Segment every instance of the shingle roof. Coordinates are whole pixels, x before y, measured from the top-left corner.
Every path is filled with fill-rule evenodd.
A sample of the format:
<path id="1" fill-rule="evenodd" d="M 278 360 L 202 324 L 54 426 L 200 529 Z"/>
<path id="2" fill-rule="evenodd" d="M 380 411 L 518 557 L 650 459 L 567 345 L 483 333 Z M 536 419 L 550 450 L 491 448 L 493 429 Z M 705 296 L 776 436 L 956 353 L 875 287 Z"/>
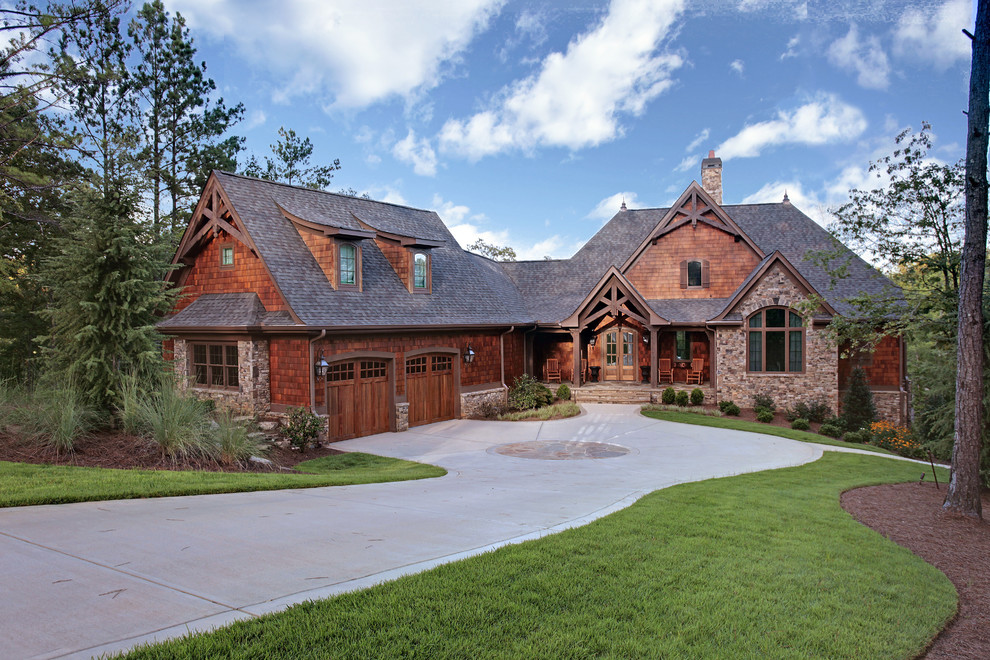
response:
<path id="1" fill-rule="evenodd" d="M 415 326 L 524 324 L 530 320 L 519 293 L 503 271 L 462 250 L 439 217 L 433 212 L 292 186 L 217 171 L 216 176 L 294 313 L 308 326 Z M 358 228 L 356 218 L 381 231 L 443 243 L 431 250 L 432 294 L 410 294 L 373 240 L 362 240 L 362 291 L 335 291 L 295 228 L 280 212 L 278 205 L 304 220 L 337 227 Z"/>
<path id="2" fill-rule="evenodd" d="M 669 210 L 665 208 L 628 210 L 619 212 L 570 259 L 498 263 L 462 250 L 435 212 L 304 188 L 222 172 L 214 173 L 292 310 L 306 326 L 385 326 L 516 325 L 560 322 L 570 316 L 611 266 L 621 267 Z M 834 241 L 824 229 L 789 203 L 722 206 L 723 211 L 769 256 L 777 249 L 840 314 L 852 311 L 842 300 L 863 291 L 900 293 L 888 280 L 849 250 L 849 276 L 832 286 L 828 273 L 804 258 L 808 251 L 832 247 Z M 294 226 L 279 208 L 308 222 L 345 229 L 371 227 L 379 231 L 439 243 L 431 249 L 432 293 L 427 295 L 409 293 L 373 239 L 362 239 L 362 291 L 334 290 Z M 203 295 L 179 314 L 159 324 L 164 328 L 203 326 L 284 325 L 293 323 L 287 312 L 267 313 L 255 294 Z M 718 315 L 729 299 L 649 300 L 656 314 L 675 323 L 701 323 Z"/>
<path id="3" fill-rule="evenodd" d="M 269 325 L 292 325 L 293 321 L 288 313 L 280 311 L 267 312 L 257 293 L 227 293 L 225 294 L 203 294 L 177 314 L 158 324 L 160 328 L 167 329 L 198 327 L 245 327 Z"/>

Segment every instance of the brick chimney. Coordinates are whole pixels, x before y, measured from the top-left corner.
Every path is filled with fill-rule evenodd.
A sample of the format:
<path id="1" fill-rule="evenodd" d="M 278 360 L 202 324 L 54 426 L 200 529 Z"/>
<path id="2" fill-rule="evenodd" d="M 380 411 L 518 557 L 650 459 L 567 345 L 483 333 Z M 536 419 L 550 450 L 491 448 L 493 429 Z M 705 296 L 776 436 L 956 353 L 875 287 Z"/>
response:
<path id="1" fill-rule="evenodd" d="M 702 187 L 714 200 L 717 204 L 722 205 L 722 162 L 720 158 L 715 157 L 714 151 L 710 150 L 707 158 L 703 159 L 701 167 L 701 183 Z"/>

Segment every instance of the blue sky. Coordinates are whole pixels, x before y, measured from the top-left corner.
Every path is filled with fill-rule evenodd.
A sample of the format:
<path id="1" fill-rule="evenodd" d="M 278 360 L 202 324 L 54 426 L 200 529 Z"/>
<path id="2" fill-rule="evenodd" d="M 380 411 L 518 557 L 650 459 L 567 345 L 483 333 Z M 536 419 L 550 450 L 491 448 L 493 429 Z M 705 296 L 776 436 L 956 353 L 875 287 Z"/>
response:
<path id="1" fill-rule="evenodd" d="M 970 43 L 960 29 L 973 29 L 972 0 L 897 2 L 757 0 L 575 0 L 567 3 L 484 0 L 281 0 L 166 0 L 166 6 L 185 15 L 200 53 L 226 101 L 246 104 L 246 120 L 236 127 L 250 151 L 263 156 L 282 125 L 314 140 L 316 161 L 342 160 L 335 186 L 366 192 L 377 199 L 437 210 L 463 247 L 477 238 L 514 247 L 521 258 L 568 257 L 626 202 L 631 208 L 668 206 L 699 173 L 701 160 L 711 148 L 723 159 L 724 203 L 780 201 L 785 189 L 796 206 L 823 223 L 829 207 L 842 203 L 849 188 L 877 185 L 867 172 L 868 162 L 891 150 L 898 131 L 929 121 L 937 134 L 935 158 L 952 163 L 964 154 Z"/>

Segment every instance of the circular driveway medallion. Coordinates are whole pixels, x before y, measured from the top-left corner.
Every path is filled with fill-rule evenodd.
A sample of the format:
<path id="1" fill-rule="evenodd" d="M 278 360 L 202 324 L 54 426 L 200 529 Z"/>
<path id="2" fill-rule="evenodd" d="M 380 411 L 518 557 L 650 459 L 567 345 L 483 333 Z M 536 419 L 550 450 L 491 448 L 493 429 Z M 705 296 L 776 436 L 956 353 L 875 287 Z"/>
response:
<path id="1" fill-rule="evenodd" d="M 619 445 L 597 442 L 563 441 L 529 441 L 502 445 L 493 448 L 488 451 L 507 456 L 543 460 L 568 460 L 614 458 L 630 453 L 630 449 Z"/>

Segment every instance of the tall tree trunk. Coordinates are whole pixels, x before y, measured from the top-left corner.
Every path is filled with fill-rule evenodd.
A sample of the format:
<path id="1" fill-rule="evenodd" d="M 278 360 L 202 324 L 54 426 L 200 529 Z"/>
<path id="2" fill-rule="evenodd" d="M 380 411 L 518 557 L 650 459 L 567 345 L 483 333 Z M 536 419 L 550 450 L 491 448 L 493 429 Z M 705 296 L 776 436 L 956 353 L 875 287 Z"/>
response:
<path id="1" fill-rule="evenodd" d="M 968 122 L 965 192 L 966 202 L 966 220 L 959 301 L 955 417 L 952 475 L 944 505 L 944 509 L 971 516 L 982 517 L 980 491 L 980 454 L 983 429 L 982 410 L 983 380 L 983 329 L 982 296 L 985 273 L 988 208 L 987 158 L 988 144 L 988 120 L 990 112 L 990 7 L 987 0 L 979 0 L 972 52 Z"/>

